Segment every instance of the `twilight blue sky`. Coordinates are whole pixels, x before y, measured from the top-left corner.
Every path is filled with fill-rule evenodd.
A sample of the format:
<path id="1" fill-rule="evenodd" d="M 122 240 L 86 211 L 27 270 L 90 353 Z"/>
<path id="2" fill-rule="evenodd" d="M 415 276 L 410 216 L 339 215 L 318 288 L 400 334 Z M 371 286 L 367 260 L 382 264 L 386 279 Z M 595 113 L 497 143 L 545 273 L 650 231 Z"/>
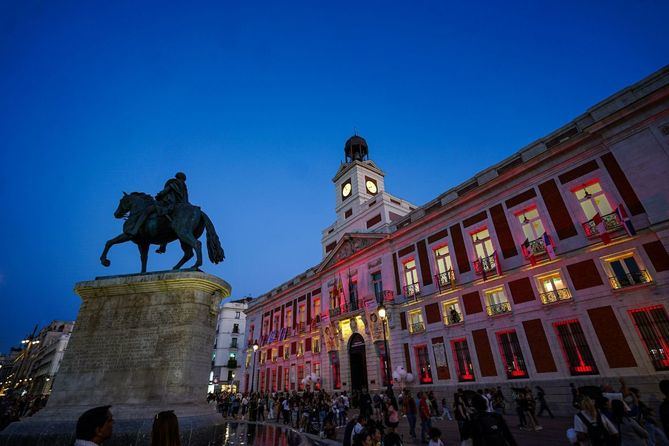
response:
<path id="1" fill-rule="evenodd" d="M 123 190 L 155 192 L 179 169 L 187 173 L 192 202 L 201 205 L 215 222 L 228 259 L 217 267 L 207 263 L 203 269 L 231 282 L 234 296 L 258 295 L 320 261 L 320 231 L 335 219 L 332 178 L 343 156 L 343 144 L 355 128 L 369 141 L 371 157 L 386 171 L 386 190 L 419 205 L 574 118 L 593 104 L 669 63 L 668 1 L 542 2 L 392 2 L 192 2 L 179 6 L 163 2 L 0 1 L 0 6 L 0 201 L 3 205 L 0 269 L 0 352 L 19 342 L 34 326 L 58 318 L 75 319 L 80 300 L 72 291 L 74 283 L 101 275 L 137 272 L 140 264 L 133 244 L 112 248 L 110 269 L 97 262 L 105 240 L 120 233 L 121 223 L 111 216 Z M 175 243 L 164 256 L 150 255 L 150 270 L 167 269 L 178 260 L 181 251 Z"/>

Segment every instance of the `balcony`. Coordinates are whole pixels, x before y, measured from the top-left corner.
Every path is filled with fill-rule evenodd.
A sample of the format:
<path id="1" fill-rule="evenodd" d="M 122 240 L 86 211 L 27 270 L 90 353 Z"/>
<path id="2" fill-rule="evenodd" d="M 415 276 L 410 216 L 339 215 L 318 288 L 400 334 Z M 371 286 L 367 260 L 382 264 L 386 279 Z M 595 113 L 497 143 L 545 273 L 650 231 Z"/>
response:
<path id="1" fill-rule="evenodd" d="M 497 266 L 494 254 L 488 257 L 480 258 L 473 262 L 474 270 L 477 275 L 484 275 L 482 276 L 492 275 L 497 273 Z"/>
<path id="2" fill-rule="evenodd" d="M 403 287 L 403 293 L 406 299 L 408 300 L 412 300 L 417 301 L 420 297 L 420 288 L 418 283 L 414 283 L 416 284 L 410 284 Z"/>
<path id="3" fill-rule="evenodd" d="M 298 333 L 305 333 L 307 329 L 306 323 L 304 322 L 299 322 L 298 325 Z"/>
<path id="4" fill-rule="evenodd" d="M 486 307 L 488 316 L 495 316 L 505 314 L 511 312 L 511 307 L 509 302 L 502 302 L 500 303 L 490 304 Z"/>
<path id="5" fill-rule="evenodd" d="M 440 291 L 451 289 L 455 286 L 455 276 L 454 271 L 451 269 L 441 273 L 435 275 L 435 280 L 438 286 Z"/>
<path id="6" fill-rule="evenodd" d="M 350 302 L 346 302 L 343 306 L 336 307 L 329 310 L 330 317 L 335 317 L 347 314 L 348 313 L 359 311 L 364 309 L 364 303 L 362 299 L 358 299 Z"/>
<path id="7" fill-rule="evenodd" d="M 419 333 L 425 331 L 425 326 L 423 322 L 415 322 L 410 324 L 410 331 L 412 334 L 415 333 Z"/>
<path id="8" fill-rule="evenodd" d="M 572 300 L 572 296 L 571 291 L 567 288 L 562 288 L 554 290 L 550 291 L 547 291 L 543 293 L 540 293 L 540 298 L 543 304 L 550 304 L 562 301 Z"/>
<path id="9" fill-rule="evenodd" d="M 461 312 L 453 308 L 447 312 L 444 318 L 444 321 L 445 325 L 454 325 L 459 324 L 463 322 L 463 317 Z"/>
<path id="10" fill-rule="evenodd" d="M 615 212 L 601 216 L 602 221 L 605 232 L 608 233 L 624 230 L 622 223 Z M 582 224 L 585 232 L 586 237 L 591 238 L 601 236 L 600 231 L 596 224 L 592 219 Z"/>
<path id="11" fill-rule="evenodd" d="M 613 289 L 620 289 L 637 285 L 640 285 L 652 282 L 652 279 L 645 269 L 634 273 L 621 274 L 614 276 L 609 277 L 610 282 Z"/>
<path id="12" fill-rule="evenodd" d="M 238 364 L 236 360 L 229 359 L 227 363 L 227 368 L 237 368 L 238 366 Z"/>

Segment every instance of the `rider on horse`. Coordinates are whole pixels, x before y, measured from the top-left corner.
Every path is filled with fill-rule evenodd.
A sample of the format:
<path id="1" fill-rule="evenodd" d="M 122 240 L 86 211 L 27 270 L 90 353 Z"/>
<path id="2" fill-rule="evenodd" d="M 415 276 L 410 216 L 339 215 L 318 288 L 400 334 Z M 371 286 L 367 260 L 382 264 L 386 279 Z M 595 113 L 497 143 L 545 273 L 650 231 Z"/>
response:
<path id="1" fill-rule="evenodd" d="M 155 205 L 148 206 L 142 213 L 138 215 L 135 221 L 127 225 L 124 225 L 124 231 L 129 235 L 136 236 L 147 218 L 154 212 L 159 216 L 167 216 L 171 221 L 171 216 L 176 206 L 183 203 L 189 204 L 188 197 L 188 192 L 186 184 L 186 175 L 181 172 L 177 172 L 174 177 L 167 180 L 162 191 L 158 192 Z M 163 244 L 155 251 L 158 253 L 164 253 L 167 245 Z"/>

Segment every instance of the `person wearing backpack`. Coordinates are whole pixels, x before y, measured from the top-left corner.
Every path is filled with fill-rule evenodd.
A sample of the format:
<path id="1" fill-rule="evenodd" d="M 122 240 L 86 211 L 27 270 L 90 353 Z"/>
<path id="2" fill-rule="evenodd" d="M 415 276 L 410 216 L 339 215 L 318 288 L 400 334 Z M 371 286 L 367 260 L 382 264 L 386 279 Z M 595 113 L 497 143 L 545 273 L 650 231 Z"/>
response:
<path id="1" fill-rule="evenodd" d="M 574 430 L 576 431 L 580 446 L 607 446 L 617 444 L 618 431 L 611 421 L 597 409 L 594 402 L 591 398 L 585 396 L 580 399 L 580 406 L 581 410 L 574 416 Z"/>
<path id="2" fill-rule="evenodd" d="M 463 428 L 463 443 L 469 439 L 471 446 L 518 446 L 507 424 L 502 416 L 494 412 L 488 412 L 488 402 L 482 395 L 477 395 L 472 398 L 472 405 L 475 411 L 470 420 L 466 422 Z"/>

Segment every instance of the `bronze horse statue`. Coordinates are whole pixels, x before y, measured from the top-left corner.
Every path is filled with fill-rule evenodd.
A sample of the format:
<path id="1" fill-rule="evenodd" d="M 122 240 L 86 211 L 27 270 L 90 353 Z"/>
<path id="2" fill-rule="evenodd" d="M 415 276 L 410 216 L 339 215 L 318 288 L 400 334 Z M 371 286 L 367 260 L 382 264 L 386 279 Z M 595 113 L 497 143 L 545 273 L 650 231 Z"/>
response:
<path id="1" fill-rule="evenodd" d="M 141 261 L 141 272 L 145 274 L 149 248 L 152 243 L 162 246 L 178 239 L 184 255 L 172 269 L 180 269 L 196 252 L 196 262 L 190 269 L 196 270 L 203 264 L 201 243 L 198 239 L 206 229 L 206 237 L 207 249 L 210 261 L 215 264 L 224 261 L 224 252 L 212 222 L 209 218 L 199 207 L 186 203 L 179 203 L 174 206 L 169 215 L 158 212 L 148 213 L 149 208 L 156 209 L 160 206 L 152 196 L 139 192 L 135 192 L 128 194 L 124 192 L 114 215 L 118 220 L 127 216 L 122 234 L 106 242 L 105 247 L 100 258 L 102 265 L 108 267 L 111 263 L 107 256 L 109 249 L 114 245 L 130 241 L 138 245 Z M 134 232 L 130 229 L 144 213 L 148 214 L 138 230 Z"/>

